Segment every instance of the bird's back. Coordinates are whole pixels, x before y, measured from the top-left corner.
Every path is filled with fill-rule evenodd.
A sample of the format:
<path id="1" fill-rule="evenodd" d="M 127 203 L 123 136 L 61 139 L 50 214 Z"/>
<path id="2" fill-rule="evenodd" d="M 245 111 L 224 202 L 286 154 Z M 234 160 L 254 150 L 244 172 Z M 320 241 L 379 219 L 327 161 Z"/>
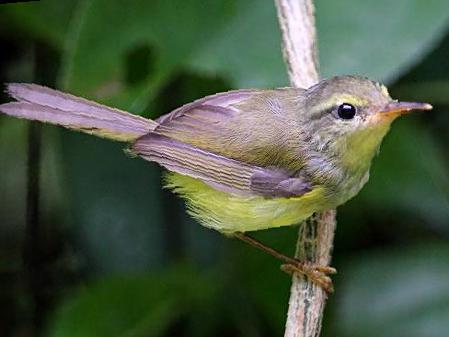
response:
<path id="1" fill-rule="evenodd" d="M 301 155 L 301 129 L 297 125 L 299 112 L 297 107 L 304 93 L 302 89 L 287 88 L 268 90 L 241 90 L 212 95 L 187 105 L 158 120 L 160 124 L 153 132 L 222 156 L 253 165 L 281 167 L 293 170 L 297 170 L 303 165 Z"/>

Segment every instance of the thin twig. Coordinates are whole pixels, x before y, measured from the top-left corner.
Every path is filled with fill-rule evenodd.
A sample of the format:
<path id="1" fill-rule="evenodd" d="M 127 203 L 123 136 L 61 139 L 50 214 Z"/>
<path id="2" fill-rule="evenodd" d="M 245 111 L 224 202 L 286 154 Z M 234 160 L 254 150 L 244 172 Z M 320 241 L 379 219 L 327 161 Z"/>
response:
<path id="1" fill-rule="evenodd" d="M 308 88 L 319 80 L 318 69 L 314 8 L 312 0 L 275 0 L 282 34 L 284 59 L 287 66 L 289 78 L 292 86 Z M 324 290 L 301 275 L 295 274 L 292 279 L 292 283 L 285 332 L 284 337 L 316 337 L 320 334 L 323 312 L 327 296 Z M 330 263 L 334 234 L 336 223 L 334 210 L 330 210 L 315 215 L 300 225 L 295 257 L 303 261 L 309 261 L 324 266 Z"/>
<path id="2" fill-rule="evenodd" d="M 290 293 L 289 306 L 284 337 L 318 337 L 321 329 L 321 323 L 327 294 L 322 287 L 315 284 L 300 274 L 295 274 L 292 279 L 292 283 Z M 330 263 L 333 240 L 336 223 L 335 220 L 335 210 L 318 213 L 300 225 L 295 256 L 299 260 L 312 262 L 322 266 L 326 266 Z"/>
<path id="3" fill-rule="evenodd" d="M 314 12 L 314 8 L 312 0 L 275 0 L 277 8 L 279 24 L 282 32 L 282 36 L 283 44 L 282 48 L 285 64 L 286 62 L 289 78 L 292 86 L 306 88 L 314 84 L 319 81 L 316 41 L 316 36 Z"/>

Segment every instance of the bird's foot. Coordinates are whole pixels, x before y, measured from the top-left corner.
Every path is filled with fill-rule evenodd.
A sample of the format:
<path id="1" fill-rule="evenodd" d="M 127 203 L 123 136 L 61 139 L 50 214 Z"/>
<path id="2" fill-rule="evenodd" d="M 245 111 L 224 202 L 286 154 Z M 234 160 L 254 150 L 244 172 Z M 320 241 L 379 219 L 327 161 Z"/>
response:
<path id="1" fill-rule="evenodd" d="M 336 269 L 332 267 L 328 266 L 321 266 L 310 263 L 304 262 L 294 259 L 285 264 L 281 265 L 281 270 L 291 275 L 295 273 L 300 273 L 306 276 L 314 283 L 320 286 L 328 293 L 333 293 L 334 290 L 332 280 L 328 275 L 331 274 L 336 274 Z"/>
<path id="2" fill-rule="evenodd" d="M 300 273 L 307 276 L 311 281 L 320 286 L 328 293 L 333 293 L 333 286 L 332 281 L 328 274 L 335 274 L 337 269 L 327 266 L 321 266 L 308 262 L 303 262 L 292 257 L 287 256 L 272 248 L 265 245 L 259 241 L 244 233 L 236 232 L 233 236 L 275 257 L 284 262 L 280 269 L 289 274 Z"/>

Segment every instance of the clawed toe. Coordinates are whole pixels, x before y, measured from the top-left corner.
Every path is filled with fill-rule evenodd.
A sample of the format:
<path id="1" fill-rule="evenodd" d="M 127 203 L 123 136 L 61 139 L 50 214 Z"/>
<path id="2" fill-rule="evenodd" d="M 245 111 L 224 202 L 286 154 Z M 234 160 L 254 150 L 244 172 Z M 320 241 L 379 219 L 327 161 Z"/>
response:
<path id="1" fill-rule="evenodd" d="M 315 266 L 315 270 L 316 270 L 325 274 L 336 274 L 337 272 L 338 271 L 334 268 L 329 266 Z"/>
<path id="2" fill-rule="evenodd" d="M 285 272 L 292 275 L 295 273 L 300 273 L 307 276 L 312 282 L 322 287 L 326 292 L 331 293 L 333 292 L 333 287 L 331 278 L 327 275 L 336 273 L 336 269 L 328 266 L 321 266 L 308 262 L 303 262 L 291 257 L 285 255 L 276 250 L 265 245 L 259 241 L 244 233 L 236 232 L 232 235 L 237 238 L 275 257 L 284 262 L 281 266 L 281 269 Z"/>
<path id="3" fill-rule="evenodd" d="M 303 263 L 298 260 L 296 264 L 290 263 L 281 265 L 281 270 L 291 275 L 297 272 L 307 276 L 311 281 L 320 286 L 328 293 L 333 293 L 334 290 L 332 280 L 327 274 L 336 274 L 336 269 L 332 267 L 323 266 L 319 266 L 307 263 Z"/>

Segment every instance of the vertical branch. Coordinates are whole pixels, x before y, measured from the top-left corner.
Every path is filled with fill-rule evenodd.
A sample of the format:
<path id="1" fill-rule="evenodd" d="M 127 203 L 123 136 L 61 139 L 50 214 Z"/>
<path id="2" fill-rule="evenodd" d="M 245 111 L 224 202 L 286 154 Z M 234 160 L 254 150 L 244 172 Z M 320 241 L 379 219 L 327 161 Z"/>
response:
<path id="1" fill-rule="evenodd" d="M 319 286 L 311 282 L 306 278 L 299 274 L 294 274 L 292 280 L 285 333 L 284 337 L 318 337 L 320 333 L 323 313 L 327 296 L 326 292 Z M 301 224 L 299 230 L 295 257 L 303 261 L 310 261 L 319 265 L 329 265 L 331 258 L 331 254 L 336 223 L 334 210 L 328 211 L 316 214 Z"/>
<path id="2" fill-rule="evenodd" d="M 53 281 L 49 266 L 55 260 L 54 253 L 54 236 L 47 224 L 42 221 L 41 212 L 41 182 L 40 175 L 42 163 L 42 125 L 36 122 L 30 122 L 28 131 L 27 168 L 26 220 L 23 247 L 24 274 L 31 307 L 31 336 L 41 336 L 43 332 L 43 326 L 45 322 L 46 316 L 51 308 L 52 300 Z M 51 50 L 40 44 L 34 44 L 32 53 L 33 61 L 33 76 L 37 83 L 49 82 L 53 74 L 56 57 Z"/>
<path id="3" fill-rule="evenodd" d="M 37 336 L 41 329 L 43 321 L 43 316 L 44 298 L 42 295 L 41 268 L 42 270 L 40 233 L 40 181 L 39 177 L 41 160 L 41 125 L 34 122 L 29 124 L 28 135 L 27 181 L 26 214 L 26 222 L 23 257 L 25 266 L 26 277 L 28 284 L 28 288 L 33 306 L 32 323 L 33 335 Z"/>
<path id="4" fill-rule="evenodd" d="M 275 0 L 278 14 L 278 19 L 282 34 L 282 38 L 283 44 L 282 49 L 284 58 L 287 68 L 291 86 L 306 88 L 314 84 L 319 81 L 316 41 L 316 36 L 314 10 L 312 0 Z"/>
<path id="5" fill-rule="evenodd" d="M 319 79 L 318 70 L 314 8 L 312 0 L 275 0 L 278 14 L 278 18 L 282 33 L 283 47 L 283 54 L 292 86 L 306 88 L 316 83 Z M 292 279 L 292 283 L 285 332 L 284 337 L 316 337 L 320 334 L 323 312 L 327 296 L 324 290 L 301 275 L 295 274 Z M 321 265 L 326 265 L 330 263 L 335 227 L 336 227 L 335 210 L 329 210 L 315 215 L 300 225 L 295 257 L 303 261 L 309 261 Z"/>
<path id="6" fill-rule="evenodd" d="M 41 148 L 42 138 L 42 125 L 35 122 L 28 122 L 27 142 L 28 146 L 27 151 L 26 190 L 25 229 L 22 254 L 25 280 L 31 306 L 31 327 L 30 335 L 39 337 L 44 319 L 44 315 L 45 297 L 42 290 L 42 264 L 41 251 L 42 247 L 41 240 L 40 193 Z M 32 72 L 37 72 L 38 60 L 38 49 L 36 45 L 33 45 L 31 54 L 34 67 Z"/>

